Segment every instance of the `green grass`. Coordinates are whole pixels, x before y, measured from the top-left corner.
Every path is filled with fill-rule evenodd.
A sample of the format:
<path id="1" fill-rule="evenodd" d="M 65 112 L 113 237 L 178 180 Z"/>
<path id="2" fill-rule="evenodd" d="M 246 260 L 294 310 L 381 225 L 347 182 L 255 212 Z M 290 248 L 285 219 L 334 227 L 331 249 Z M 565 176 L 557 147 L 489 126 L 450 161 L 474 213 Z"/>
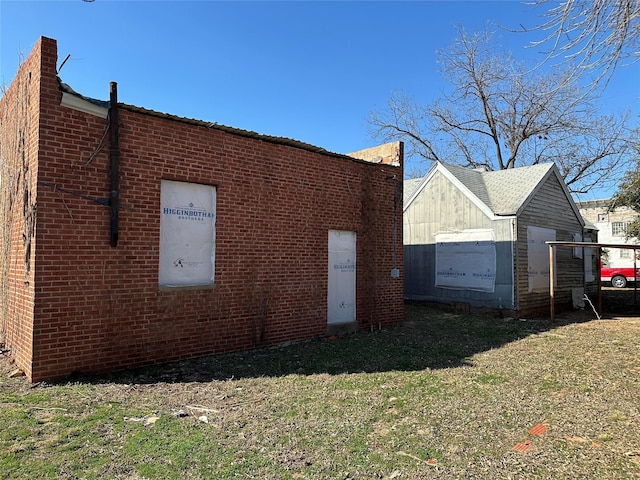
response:
<path id="1" fill-rule="evenodd" d="M 423 307 L 408 305 L 405 326 L 381 331 L 364 332 L 333 341 L 325 340 L 198 359 L 69 382 L 31 386 L 22 379 L 0 378 L 0 479 L 64 478 L 165 479 L 254 478 L 258 479 L 395 478 L 638 478 L 640 469 L 637 457 L 626 453 L 639 451 L 637 393 L 640 389 L 640 329 L 630 321 L 627 328 L 603 332 L 598 322 L 531 320 L 525 322 L 487 317 L 451 315 Z M 548 432 L 538 436 L 529 434 L 528 429 L 545 420 Z M 514 452 L 514 444 L 529 440 L 532 446 L 529 453 Z M 149 426 L 137 420 L 154 415 L 159 419 Z M 182 408 L 188 416 L 173 415 Z M 197 418 L 206 414 L 207 424 Z"/>

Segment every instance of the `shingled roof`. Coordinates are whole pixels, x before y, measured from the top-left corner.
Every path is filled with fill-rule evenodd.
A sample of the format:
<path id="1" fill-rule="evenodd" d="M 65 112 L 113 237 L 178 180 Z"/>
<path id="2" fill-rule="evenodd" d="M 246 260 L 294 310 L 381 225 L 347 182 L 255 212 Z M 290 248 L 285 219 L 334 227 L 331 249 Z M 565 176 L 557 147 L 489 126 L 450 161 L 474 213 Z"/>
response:
<path id="1" fill-rule="evenodd" d="M 450 172 L 497 215 L 515 215 L 535 190 L 547 176 L 554 167 L 554 163 L 546 163 L 537 165 L 494 171 L 487 171 L 473 170 L 458 166 L 442 164 Z"/>
<path id="2" fill-rule="evenodd" d="M 568 198 L 578 213 L 572 198 L 554 163 L 547 163 L 510 169 L 494 171 L 475 170 L 459 166 L 440 163 L 436 163 L 432 169 L 416 184 L 411 179 L 409 186 L 405 186 L 405 210 L 436 171 L 444 172 L 450 179 L 455 179 L 459 186 L 464 189 L 490 210 L 494 215 L 501 216 L 517 215 L 524 207 L 537 190 L 550 175 L 556 175 Z"/>

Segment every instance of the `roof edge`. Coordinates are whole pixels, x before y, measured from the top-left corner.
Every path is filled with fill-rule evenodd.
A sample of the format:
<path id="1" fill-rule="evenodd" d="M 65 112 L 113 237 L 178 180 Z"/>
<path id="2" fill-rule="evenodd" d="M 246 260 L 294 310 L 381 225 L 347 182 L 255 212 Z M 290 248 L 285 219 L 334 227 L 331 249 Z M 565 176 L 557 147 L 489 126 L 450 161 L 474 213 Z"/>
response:
<path id="1" fill-rule="evenodd" d="M 489 205 L 488 205 L 477 196 L 448 169 L 445 164 L 438 162 L 437 165 L 446 177 L 477 207 L 491 220 L 503 219 L 513 216 L 511 215 L 499 215 L 495 213 Z M 481 176 L 482 172 L 476 172 Z"/>
<path id="2" fill-rule="evenodd" d="M 178 116 L 124 103 L 118 102 L 118 107 L 124 110 L 165 119 L 216 130 L 231 134 L 295 148 L 315 153 L 344 159 L 364 164 L 375 165 L 379 164 L 345 154 L 338 153 L 297 140 L 288 138 L 269 135 L 227 126 L 213 122 Z M 110 102 L 87 97 L 75 91 L 58 77 L 59 86 L 63 94 L 62 105 L 86 113 L 105 118 L 110 107 Z M 384 164 L 384 166 L 397 168 L 401 165 L 391 164 Z"/>
<path id="3" fill-rule="evenodd" d="M 444 163 L 436 161 L 430 169 L 425 175 L 423 179 L 403 205 L 403 213 L 407 209 L 424 188 L 438 170 L 452 183 L 477 207 L 491 220 L 502 220 L 516 217 L 513 215 L 501 215 L 497 214 L 484 202 L 480 199 L 453 174 L 446 167 Z"/>
<path id="4" fill-rule="evenodd" d="M 531 200 L 542 186 L 549 178 L 552 174 L 555 175 L 562 189 L 564 194 L 568 201 L 576 217 L 583 228 L 586 226 L 585 221 L 570 192 L 555 162 L 550 162 L 551 167 L 549 169 L 540 181 L 527 197 L 516 213 L 518 217 L 526 207 L 527 207 Z"/>
<path id="5" fill-rule="evenodd" d="M 421 181 L 408 198 L 403 201 L 403 214 L 419 194 L 431 178 L 435 173 L 435 169 L 436 165 L 434 164 L 424 176 L 423 176 Z"/>

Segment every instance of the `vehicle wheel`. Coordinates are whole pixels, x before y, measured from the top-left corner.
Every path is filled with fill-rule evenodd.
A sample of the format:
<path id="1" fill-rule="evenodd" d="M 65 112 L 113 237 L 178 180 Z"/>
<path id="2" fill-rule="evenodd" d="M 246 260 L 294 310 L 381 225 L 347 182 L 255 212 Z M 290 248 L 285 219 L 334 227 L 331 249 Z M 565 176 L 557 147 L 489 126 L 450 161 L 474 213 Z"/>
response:
<path id="1" fill-rule="evenodd" d="M 611 279 L 611 283 L 613 287 L 618 288 L 622 288 L 626 287 L 627 283 L 626 279 L 624 276 L 616 275 Z"/>

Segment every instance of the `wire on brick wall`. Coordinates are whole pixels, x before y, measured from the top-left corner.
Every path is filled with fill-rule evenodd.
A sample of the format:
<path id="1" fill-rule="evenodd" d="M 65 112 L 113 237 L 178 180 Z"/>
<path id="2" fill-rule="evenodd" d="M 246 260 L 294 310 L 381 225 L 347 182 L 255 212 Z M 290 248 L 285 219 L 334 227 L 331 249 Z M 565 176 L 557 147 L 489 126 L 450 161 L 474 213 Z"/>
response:
<path id="1" fill-rule="evenodd" d="M 80 193 L 64 188 L 60 187 L 55 184 L 43 181 L 39 181 L 36 183 L 40 186 L 44 186 L 50 188 L 55 191 L 78 197 L 88 201 L 96 203 L 102 206 L 110 206 L 110 199 L 106 197 L 94 197 L 84 194 Z M 128 206 L 119 204 L 119 208 L 130 211 L 134 211 L 135 208 Z"/>
<path id="2" fill-rule="evenodd" d="M 92 153 L 87 161 L 84 165 L 84 167 L 87 167 L 100 152 L 104 146 L 104 141 L 109 130 L 110 124 L 109 120 L 110 112 L 107 115 L 105 128 L 102 136 L 97 147 Z"/>

